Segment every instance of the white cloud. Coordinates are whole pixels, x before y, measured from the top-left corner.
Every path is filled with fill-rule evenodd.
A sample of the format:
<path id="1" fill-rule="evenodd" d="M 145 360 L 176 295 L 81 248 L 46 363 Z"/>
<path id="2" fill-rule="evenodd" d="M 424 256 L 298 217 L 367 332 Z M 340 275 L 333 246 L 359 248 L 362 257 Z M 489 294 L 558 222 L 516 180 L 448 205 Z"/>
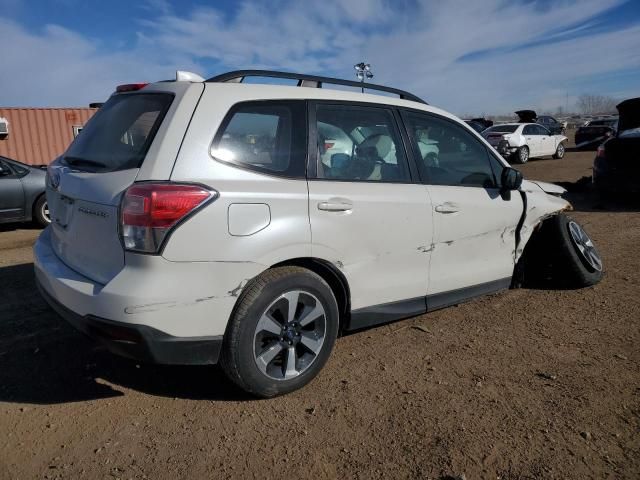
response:
<path id="1" fill-rule="evenodd" d="M 640 66 L 640 22 L 614 31 L 590 31 L 619 0 L 558 0 L 543 9 L 537 1 L 520 4 L 498 0 L 478 2 L 387 1 L 375 0 L 296 2 L 291 0 L 242 2 L 232 14 L 213 7 L 196 7 L 180 13 L 165 0 L 149 0 L 135 43 L 110 50 L 90 39 L 59 26 L 47 26 L 40 32 L 27 31 L 15 22 L 0 19 L 0 42 L 15 47 L 8 53 L 3 52 L 3 67 L 0 71 L 0 104 L 58 105 L 81 104 L 105 98 L 117 83 L 168 78 L 177 69 L 192 69 L 206 75 L 218 72 L 202 70 L 202 65 L 217 65 L 221 68 L 279 68 L 353 78 L 352 64 L 364 59 L 374 65 L 375 81 L 413 91 L 428 101 L 459 113 L 495 113 L 512 111 L 516 107 L 553 108 L 555 102 L 563 106 L 567 87 L 577 81 L 588 84 L 589 77 Z M 570 92 L 572 97 L 582 92 Z"/>

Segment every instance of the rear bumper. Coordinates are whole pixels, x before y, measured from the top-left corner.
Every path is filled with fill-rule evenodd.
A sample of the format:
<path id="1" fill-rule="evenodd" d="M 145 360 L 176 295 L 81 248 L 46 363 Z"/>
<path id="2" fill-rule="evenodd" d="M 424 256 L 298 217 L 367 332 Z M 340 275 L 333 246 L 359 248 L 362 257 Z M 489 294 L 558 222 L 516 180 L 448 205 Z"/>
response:
<path id="1" fill-rule="evenodd" d="M 86 335 L 102 344 L 112 353 L 143 362 L 165 364 L 188 365 L 201 365 L 217 363 L 221 349 L 223 336 L 203 337 L 174 337 L 148 326 L 142 325 L 125 324 L 88 315 L 84 316 L 77 314 L 57 301 L 37 282 L 38 287 L 40 292 L 49 305 L 62 317 L 78 330 Z"/>
<path id="2" fill-rule="evenodd" d="M 161 363 L 196 364 L 213 363 L 217 360 L 219 345 L 239 294 L 247 281 L 263 271 L 264 267 L 254 263 L 218 262 L 171 262 L 160 256 L 127 254 L 124 267 L 106 284 L 97 283 L 68 267 L 53 251 L 50 232 L 49 227 L 42 232 L 34 247 L 34 266 L 37 283 L 45 298 L 58 313 L 81 331 L 107 345 L 110 350 L 129 357 Z"/>

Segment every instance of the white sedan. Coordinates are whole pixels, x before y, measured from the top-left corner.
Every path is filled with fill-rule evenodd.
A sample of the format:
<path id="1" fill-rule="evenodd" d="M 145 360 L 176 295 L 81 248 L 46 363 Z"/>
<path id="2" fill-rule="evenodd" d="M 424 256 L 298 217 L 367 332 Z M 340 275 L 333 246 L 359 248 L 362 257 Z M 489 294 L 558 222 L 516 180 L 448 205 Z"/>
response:
<path id="1" fill-rule="evenodd" d="M 535 123 L 510 123 L 499 125 L 495 125 L 483 131 L 482 136 L 507 159 L 513 163 L 524 164 L 531 158 L 538 158 L 546 156 L 552 156 L 557 159 L 563 158 L 565 151 L 564 143 L 569 139 L 563 135 L 553 135 L 544 127 Z"/>

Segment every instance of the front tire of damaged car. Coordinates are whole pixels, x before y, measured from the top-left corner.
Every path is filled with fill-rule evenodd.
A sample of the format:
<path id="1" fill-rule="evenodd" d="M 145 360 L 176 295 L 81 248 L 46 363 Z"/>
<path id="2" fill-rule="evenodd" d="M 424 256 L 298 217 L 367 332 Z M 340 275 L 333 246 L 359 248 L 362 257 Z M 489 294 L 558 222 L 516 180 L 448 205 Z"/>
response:
<path id="1" fill-rule="evenodd" d="M 512 162 L 518 164 L 526 164 L 529 159 L 529 150 L 528 146 L 524 145 L 524 146 L 519 147 L 512 157 Z"/>
<path id="2" fill-rule="evenodd" d="M 530 241 L 526 248 L 523 256 L 525 277 L 523 284 L 535 287 L 552 285 L 559 288 L 581 288 L 596 285 L 603 277 L 603 261 L 593 241 L 585 231 L 583 227 L 571 218 L 563 214 L 557 214 L 544 222 L 538 232 Z"/>
<path id="3" fill-rule="evenodd" d="M 317 274 L 301 267 L 288 266 L 269 269 L 248 284 L 239 299 L 226 332 L 220 364 L 228 378 L 242 389 L 258 397 L 269 398 L 299 389 L 311 381 L 323 367 L 330 355 L 338 333 L 339 319 L 338 305 L 330 286 Z"/>

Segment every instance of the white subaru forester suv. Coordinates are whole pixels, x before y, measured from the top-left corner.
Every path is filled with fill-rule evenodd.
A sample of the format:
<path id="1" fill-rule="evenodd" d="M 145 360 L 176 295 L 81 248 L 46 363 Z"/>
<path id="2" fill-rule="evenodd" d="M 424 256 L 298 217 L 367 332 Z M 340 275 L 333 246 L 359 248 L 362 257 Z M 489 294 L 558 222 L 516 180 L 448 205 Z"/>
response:
<path id="1" fill-rule="evenodd" d="M 174 81 L 119 86 L 65 153 L 48 168 L 47 194 L 52 222 L 34 245 L 36 281 L 45 299 L 66 320 L 116 353 L 139 360 L 169 364 L 220 364 L 231 380 L 253 395 L 267 397 L 289 392 L 307 384 L 323 367 L 340 332 L 355 330 L 416 315 L 530 281 L 558 281 L 575 286 L 594 285 L 602 276 L 602 259 L 582 227 L 561 213 L 572 208 L 561 196 L 564 189 L 547 183 L 523 181 L 520 173 L 508 166 L 485 140 L 457 118 L 402 90 L 367 84 L 368 93 L 318 88 L 330 84 L 360 88 L 359 82 L 270 71 L 238 71 L 205 80 L 194 74 L 179 71 Z M 247 76 L 298 79 L 298 87 L 242 82 Z"/>

